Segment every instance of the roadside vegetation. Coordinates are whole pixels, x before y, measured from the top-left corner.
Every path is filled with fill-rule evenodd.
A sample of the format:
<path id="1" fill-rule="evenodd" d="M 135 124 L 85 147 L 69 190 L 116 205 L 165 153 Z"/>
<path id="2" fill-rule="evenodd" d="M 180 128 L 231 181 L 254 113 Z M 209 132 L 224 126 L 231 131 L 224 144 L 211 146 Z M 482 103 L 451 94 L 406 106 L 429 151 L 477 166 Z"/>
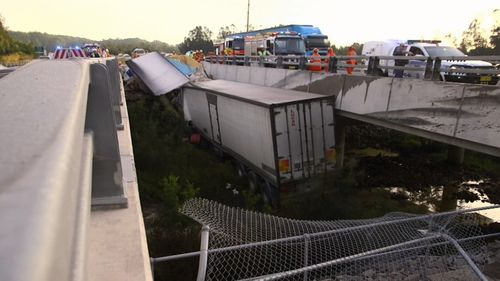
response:
<path id="1" fill-rule="evenodd" d="M 5 27 L 3 18 L 0 15 L 0 64 L 5 65 L 9 65 L 24 61 L 33 59 L 34 55 L 34 49 L 32 45 L 20 42 L 12 38 Z"/>

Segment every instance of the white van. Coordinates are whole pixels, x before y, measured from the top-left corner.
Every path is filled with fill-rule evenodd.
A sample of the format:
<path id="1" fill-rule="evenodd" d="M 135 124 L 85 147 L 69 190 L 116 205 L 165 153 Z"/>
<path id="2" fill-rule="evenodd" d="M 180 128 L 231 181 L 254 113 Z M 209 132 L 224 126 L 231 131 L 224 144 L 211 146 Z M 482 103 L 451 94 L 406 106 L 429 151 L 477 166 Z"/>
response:
<path id="1" fill-rule="evenodd" d="M 384 41 L 376 41 L 366 42 L 363 46 L 362 55 L 371 56 L 393 56 L 397 46 L 401 43 L 408 45 L 406 50 L 415 56 L 419 56 L 435 58 L 438 57 L 466 57 L 466 55 L 456 48 L 449 46 L 440 45 L 440 41 L 432 40 L 386 40 Z M 449 73 L 445 71 L 448 69 L 496 69 L 491 63 L 478 60 L 443 60 L 441 63 L 441 80 L 444 81 L 496 85 L 499 79 L 498 75 L 492 75 L 465 73 Z M 417 67 L 421 67 L 423 70 L 405 70 L 404 77 L 419 78 L 423 78 L 426 64 L 426 60 L 409 60 L 407 66 Z M 394 60 L 380 60 L 380 66 L 394 66 Z M 388 76 L 393 76 L 393 70 L 381 69 L 381 75 Z"/>

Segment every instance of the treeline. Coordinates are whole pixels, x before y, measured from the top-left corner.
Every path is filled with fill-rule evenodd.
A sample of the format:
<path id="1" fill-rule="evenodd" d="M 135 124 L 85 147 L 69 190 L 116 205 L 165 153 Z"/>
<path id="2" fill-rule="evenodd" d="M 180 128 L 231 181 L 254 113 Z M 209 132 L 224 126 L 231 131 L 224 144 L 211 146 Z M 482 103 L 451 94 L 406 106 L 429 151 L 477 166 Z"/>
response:
<path id="1" fill-rule="evenodd" d="M 87 43 L 98 43 L 109 50 L 112 54 L 125 53 L 131 53 L 134 48 L 142 48 L 148 51 L 171 52 L 178 52 L 177 47 L 160 41 L 149 41 L 138 38 L 116 39 L 107 39 L 99 41 L 86 38 L 61 35 L 56 35 L 39 32 L 29 32 L 9 31 L 8 33 L 15 39 L 31 46 L 43 47 L 48 51 L 53 51 L 58 46 L 70 47 L 71 46 L 80 46 Z"/>
<path id="2" fill-rule="evenodd" d="M 2 20 L 0 20 L 0 56 L 16 53 L 31 54 L 35 51 L 32 45 L 26 43 L 20 42 L 12 38 L 9 34 L 9 33 L 4 27 Z"/>
<path id="3" fill-rule="evenodd" d="M 125 39 L 108 39 L 100 41 L 100 44 L 109 49 L 112 54 L 125 53 L 130 53 L 135 48 L 142 48 L 148 51 L 154 51 L 171 53 L 175 53 L 179 52 L 177 46 L 168 44 L 164 42 L 156 40 L 152 41 L 149 41 L 138 38 L 129 38 Z"/>

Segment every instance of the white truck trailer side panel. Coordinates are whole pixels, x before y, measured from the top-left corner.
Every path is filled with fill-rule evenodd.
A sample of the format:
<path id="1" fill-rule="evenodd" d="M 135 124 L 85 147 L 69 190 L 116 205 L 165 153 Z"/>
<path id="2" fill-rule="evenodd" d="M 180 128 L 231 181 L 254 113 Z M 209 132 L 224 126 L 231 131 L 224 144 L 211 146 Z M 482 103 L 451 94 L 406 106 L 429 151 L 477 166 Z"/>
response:
<path id="1" fill-rule="evenodd" d="M 267 175 L 275 180 L 276 176 L 273 146 L 273 138 L 271 130 L 270 112 L 268 108 L 222 96 L 218 96 L 219 119 L 222 137 L 222 143 L 223 147 L 228 148 L 243 157 L 253 165 L 266 172 Z"/>

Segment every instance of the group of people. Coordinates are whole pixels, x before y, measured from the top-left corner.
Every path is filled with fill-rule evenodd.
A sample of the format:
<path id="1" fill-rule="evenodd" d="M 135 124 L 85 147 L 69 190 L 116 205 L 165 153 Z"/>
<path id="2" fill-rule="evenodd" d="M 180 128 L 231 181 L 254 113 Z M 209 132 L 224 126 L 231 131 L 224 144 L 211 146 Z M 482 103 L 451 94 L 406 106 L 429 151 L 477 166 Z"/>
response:
<path id="1" fill-rule="evenodd" d="M 312 71 L 316 72 L 320 72 L 323 70 L 326 72 L 330 71 L 329 70 L 330 60 L 336 55 L 333 49 L 334 48 L 329 47 L 327 53 L 327 57 L 324 61 L 326 65 L 324 68 L 321 64 L 322 60 L 318 49 L 316 48 L 313 49 L 312 56 L 310 60 L 308 61 L 312 64 L 309 65 L 309 70 Z M 354 47 L 350 47 L 348 50 L 347 55 L 348 56 L 352 57 L 357 55 L 356 49 Z M 356 59 L 352 58 L 348 59 L 347 58 L 346 64 L 356 65 L 357 63 Z M 354 67 L 346 67 L 346 70 L 348 74 L 352 74 L 354 69 Z"/>

